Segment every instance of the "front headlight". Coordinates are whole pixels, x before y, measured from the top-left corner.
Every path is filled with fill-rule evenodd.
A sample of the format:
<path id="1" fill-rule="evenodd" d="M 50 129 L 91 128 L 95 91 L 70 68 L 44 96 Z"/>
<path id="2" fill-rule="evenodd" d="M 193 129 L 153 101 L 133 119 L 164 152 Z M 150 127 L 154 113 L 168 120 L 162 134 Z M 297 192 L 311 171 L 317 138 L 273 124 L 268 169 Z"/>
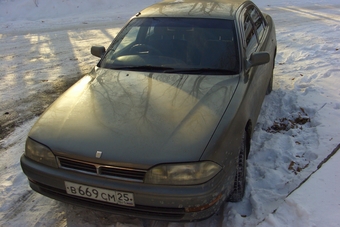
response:
<path id="1" fill-rule="evenodd" d="M 49 148 L 29 138 L 27 138 L 26 142 L 25 155 L 29 158 L 33 160 L 42 164 L 57 168 L 58 167 L 55 156 Z"/>
<path id="2" fill-rule="evenodd" d="M 175 185 L 192 185 L 204 183 L 214 177 L 222 168 L 217 164 L 213 162 L 209 161 L 205 161 L 201 162 L 191 163 L 169 164 L 164 164 L 154 167 L 147 172 L 145 176 L 144 183 L 154 184 Z"/>

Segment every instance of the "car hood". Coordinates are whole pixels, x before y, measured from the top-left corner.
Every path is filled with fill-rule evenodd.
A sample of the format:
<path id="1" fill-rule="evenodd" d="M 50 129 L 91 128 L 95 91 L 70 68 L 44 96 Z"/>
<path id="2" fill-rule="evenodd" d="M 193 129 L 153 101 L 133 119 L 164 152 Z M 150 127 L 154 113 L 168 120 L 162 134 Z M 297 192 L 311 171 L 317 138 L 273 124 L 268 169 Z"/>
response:
<path id="1" fill-rule="evenodd" d="M 233 95 L 239 81 L 239 76 L 185 75 L 112 70 L 99 68 L 95 68 L 89 75 L 85 76 L 67 91 L 49 107 L 32 128 L 29 137 L 49 147 L 56 155 L 104 164 L 146 169 L 153 165 L 161 163 L 198 161 L 213 134 Z M 95 158 L 96 151 L 103 151 L 100 159 Z"/>

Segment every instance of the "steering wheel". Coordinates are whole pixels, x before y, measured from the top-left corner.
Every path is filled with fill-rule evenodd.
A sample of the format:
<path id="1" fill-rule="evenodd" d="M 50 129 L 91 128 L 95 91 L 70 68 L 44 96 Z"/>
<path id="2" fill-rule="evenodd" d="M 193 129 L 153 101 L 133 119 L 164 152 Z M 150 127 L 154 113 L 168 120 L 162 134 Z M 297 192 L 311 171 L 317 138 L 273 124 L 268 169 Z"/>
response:
<path id="1" fill-rule="evenodd" d="M 141 53 L 149 51 L 148 52 L 148 53 L 153 54 L 162 55 L 162 53 L 157 49 L 149 45 L 143 44 L 136 44 L 134 45 L 130 48 L 130 51 L 133 53 Z"/>

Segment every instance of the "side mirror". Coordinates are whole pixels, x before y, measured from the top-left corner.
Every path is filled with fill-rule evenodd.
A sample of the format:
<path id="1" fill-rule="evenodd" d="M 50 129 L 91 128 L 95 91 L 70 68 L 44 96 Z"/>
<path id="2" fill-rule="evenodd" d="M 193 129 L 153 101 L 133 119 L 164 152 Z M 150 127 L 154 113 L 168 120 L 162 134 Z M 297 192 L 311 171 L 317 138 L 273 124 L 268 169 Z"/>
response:
<path id="1" fill-rule="evenodd" d="M 104 55 L 106 50 L 105 51 L 105 47 L 101 46 L 92 46 L 91 49 L 91 54 L 95 56 L 100 58 Z"/>
<path id="2" fill-rule="evenodd" d="M 270 60 L 270 56 L 268 52 L 257 52 L 252 54 L 247 62 L 247 68 L 249 69 L 251 67 L 260 65 L 268 63 Z"/>

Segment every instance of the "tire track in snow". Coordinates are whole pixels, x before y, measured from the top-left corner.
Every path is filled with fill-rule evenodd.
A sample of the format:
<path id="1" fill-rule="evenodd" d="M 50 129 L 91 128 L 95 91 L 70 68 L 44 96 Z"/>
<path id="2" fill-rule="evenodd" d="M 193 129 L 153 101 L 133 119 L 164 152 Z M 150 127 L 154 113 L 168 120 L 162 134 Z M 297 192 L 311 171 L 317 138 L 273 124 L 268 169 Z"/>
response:
<path id="1" fill-rule="evenodd" d="M 322 166 L 326 163 L 338 152 L 340 148 L 340 144 L 339 143 L 330 154 L 323 160 L 319 163 L 316 170 L 315 170 L 307 177 L 294 189 L 284 198 L 286 199 L 293 193 L 297 190 L 305 183 L 318 171 L 322 168 Z M 273 210 L 270 214 L 275 214 L 277 210 L 280 206 L 282 204 L 286 201 L 284 199 L 278 207 L 277 205 L 277 208 Z M 262 220 L 255 225 L 259 225 L 265 221 L 265 220 L 268 216 Z"/>
<path id="2" fill-rule="evenodd" d="M 37 195 L 37 194 L 30 190 L 28 191 L 27 191 L 22 195 L 15 201 L 13 201 L 13 205 L 9 208 L 5 214 L 1 219 L 2 224 L 0 226 L 5 226 L 4 223 L 11 223 L 12 219 L 13 219 L 19 215 L 27 209 L 27 208 L 32 207 L 32 205 L 34 202 Z"/>
<path id="3" fill-rule="evenodd" d="M 334 147 L 334 150 L 324 159 L 319 163 L 316 170 L 315 170 L 306 178 L 298 185 L 300 186 L 298 186 L 287 195 L 286 198 L 290 195 L 295 191 L 301 187 L 307 180 L 319 170 L 321 169 L 323 165 L 329 161 L 339 150 L 340 149 L 340 145 L 339 143 L 335 149 Z M 273 212 L 274 213 L 276 210 Z"/>

